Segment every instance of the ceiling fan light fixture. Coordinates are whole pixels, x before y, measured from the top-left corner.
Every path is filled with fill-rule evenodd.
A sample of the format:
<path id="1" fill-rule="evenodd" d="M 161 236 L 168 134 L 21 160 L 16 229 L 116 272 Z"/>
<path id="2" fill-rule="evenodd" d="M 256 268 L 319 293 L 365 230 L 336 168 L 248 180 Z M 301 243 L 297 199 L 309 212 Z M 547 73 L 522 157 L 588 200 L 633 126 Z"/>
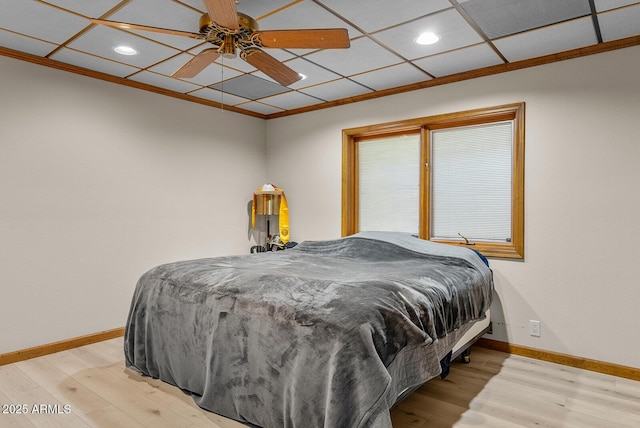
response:
<path id="1" fill-rule="evenodd" d="M 123 55 L 129 56 L 136 55 L 140 52 L 133 48 L 128 46 L 120 45 L 121 46 L 117 46 L 113 47 L 113 50 L 117 53 Z"/>
<path id="2" fill-rule="evenodd" d="M 232 59 L 236 58 L 235 48 L 234 50 L 232 45 L 231 49 L 225 48 L 222 54 L 222 57 L 225 59 Z"/>
<path id="3" fill-rule="evenodd" d="M 233 36 L 229 35 L 227 35 L 223 44 L 221 47 L 222 50 L 221 53 L 224 59 L 232 59 L 236 58 L 236 50 L 233 38 Z"/>
<path id="4" fill-rule="evenodd" d="M 440 37 L 436 34 L 432 32 L 424 32 L 419 35 L 415 40 L 416 43 L 422 45 L 430 45 L 436 43 L 440 40 Z"/>

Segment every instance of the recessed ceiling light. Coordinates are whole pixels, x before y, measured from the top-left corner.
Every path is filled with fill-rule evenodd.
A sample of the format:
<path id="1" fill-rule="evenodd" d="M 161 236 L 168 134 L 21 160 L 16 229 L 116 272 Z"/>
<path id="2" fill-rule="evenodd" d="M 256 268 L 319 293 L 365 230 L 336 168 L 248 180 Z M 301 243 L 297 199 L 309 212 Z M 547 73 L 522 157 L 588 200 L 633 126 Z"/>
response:
<path id="1" fill-rule="evenodd" d="M 436 34 L 432 32 L 425 32 L 421 34 L 415 39 L 415 43 L 422 45 L 428 45 L 433 44 L 439 41 L 440 37 Z"/>
<path id="2" fill-rule="evenodd" d="M 299 80 L 305 80 L 308 76 L 304 74 L 300 73 L 298 73 L 301 79 Z"/>
<path id="3" fill-rule="evenodd" d="M 129 56 L 138 54 L 138 51 L 132 47 L 121 45 L 122 46 L 117 46 L 113 48 L 114 51 L 119 54 Z"/>

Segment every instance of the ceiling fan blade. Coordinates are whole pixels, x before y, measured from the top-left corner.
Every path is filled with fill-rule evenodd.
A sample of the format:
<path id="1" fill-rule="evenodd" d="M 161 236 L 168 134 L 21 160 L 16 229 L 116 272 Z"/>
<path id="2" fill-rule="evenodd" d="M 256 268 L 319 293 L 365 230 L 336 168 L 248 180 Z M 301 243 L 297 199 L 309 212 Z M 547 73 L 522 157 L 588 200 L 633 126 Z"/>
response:
<path id="1" fill-rule="evenodd" d="M 289 86 L 302 78 L 298 73 L 268 54 L 261 50 L 254 47 L 253 49 L 249 49 L 243 53 L 243 58 L 249 63 L 279 83 L 284 86 Z"/>
<path id="2" fill-rule="evenodd" d="M 238 30 L 239 28 L 236 4 L 235 0 L 203 0 L 209 16 L 213 22 L 223 27 L 234 30 Z"/>
<path id="3" fill-rule="evenodd" d="M 335 28 L 333 29 L 311 29 L 289 30 L 275 30 L 259 31 L 255 33 L 263 47 L 268 48 L 301 48 L 305 49 L 344 48 L 349 48 L 350 42 L 347 29 Z"/>
<path id="4" fill-rule="evenodd" d="M 179 36 L 188 37 L 196 39 L 203 39 L 202 34 L 156 27 L 135 24 L 120 22 L 98 19 L 91 19 L 91 22 L 95 24 L 108 26 L 126 30 L 137 30 L 153 32 L 172 35 Z"/>
<path id="5" fill-rule="evenodd" d="M 172 77 L 183 78 L 189 78 L 194 77 L 217 59 L 220 55 L 215 48 L 210 48 L 202 51 L 172 74 Z"/>

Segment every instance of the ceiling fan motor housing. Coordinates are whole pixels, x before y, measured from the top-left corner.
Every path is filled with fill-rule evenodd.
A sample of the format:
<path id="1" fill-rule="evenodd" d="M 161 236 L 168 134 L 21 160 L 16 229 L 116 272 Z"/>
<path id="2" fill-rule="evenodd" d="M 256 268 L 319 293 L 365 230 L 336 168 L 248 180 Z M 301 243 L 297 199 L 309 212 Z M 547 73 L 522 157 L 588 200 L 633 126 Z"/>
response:
<path id="1" fill-rule="evenodd" d="M 199 29 L 205 40 L 214 45 L 222 56 L 228 59 L 232 59 L 236 57 L 236 48 L 240 49 L 241 53 L 250 54 L 250 48 L 262 47 L 254 33 L 258 30 L 258 24 L 256 20 L 249 16 L 241 13 L 237 13 L 239 29 L 233 29 L 222 26 L 212 21 L 208 13 L 206 13 L 201 16 L 199 23 Z"/>
<path id="2" fill-rule="evenodd" d="M 251 17 L 245 14 L 237 12 L 237 14 L 240 30 L 234 30 L 219 26 L 213 22 L 208 14 L 206 13 L 201 16 L 199 22 L 199 27 L 200 33 L 205 34 L 215 27 L 217 30 L 232 33 L 247 31 L 251 33 L 256 31 L 259 29 L 257 21 Z"/>

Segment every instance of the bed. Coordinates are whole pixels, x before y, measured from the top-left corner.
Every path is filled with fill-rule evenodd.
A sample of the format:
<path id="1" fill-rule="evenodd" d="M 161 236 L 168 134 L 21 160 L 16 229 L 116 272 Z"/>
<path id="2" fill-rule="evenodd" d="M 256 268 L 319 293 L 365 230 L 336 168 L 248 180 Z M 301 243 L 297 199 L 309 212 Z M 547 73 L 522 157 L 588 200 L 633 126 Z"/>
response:
<path id="1" fill-rule="evenodd" d="M 296 427 L 391 427 L 389 408 L 409 391 L 440 374 L 449 359 L 469 342 L 464 337 L 475 336 L 473 326 L 486 323 L 493 290 L 492 273 L 485 259 L 471 249 L 423 241 L 409 234 L 386 232 L 364 232 L 334 241 L 304 241 L 294 248 L 282 251 L 174 262 L 155 267 L 141 277 L 135 289 L 125 331 L 125 356 L 127 368 L 170 383 L 189 393 L 200 407 L 241 422 L 267 428 Z"/>

